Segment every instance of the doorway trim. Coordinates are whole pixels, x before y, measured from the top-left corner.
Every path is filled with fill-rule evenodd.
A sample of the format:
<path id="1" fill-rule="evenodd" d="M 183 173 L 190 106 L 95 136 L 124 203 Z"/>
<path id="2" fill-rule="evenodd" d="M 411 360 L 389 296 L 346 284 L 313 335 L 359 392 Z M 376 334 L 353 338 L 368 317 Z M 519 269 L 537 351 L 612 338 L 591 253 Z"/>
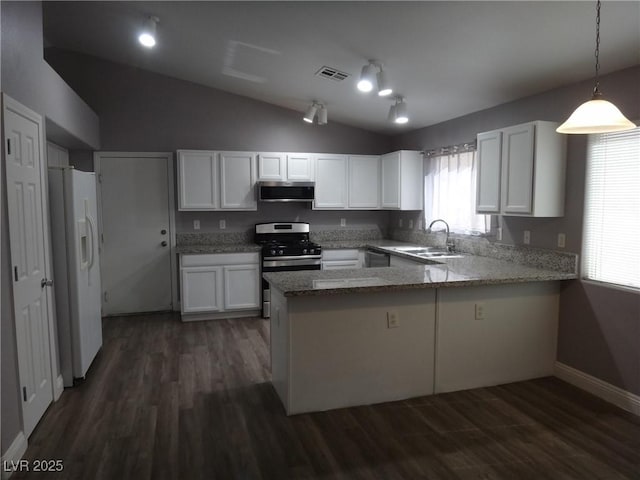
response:
<path id="1" fill-rule="evenodd" d="M 180 311 L 180 307 L 178 293 L 178 278 L 176 246 L 175 199 L 175 186 L 174 173 L 175 165 L 172 152 L 126 152 L 96 151 L 93 156 L 94 164 L 94 170 L 98 179 L 97 189 L 98 193 L 98 217 L 99 230 L 102 235 L 103 230 L 102 217 L 102 199 L 101 162 L 107 158 L 115 158 L 132 157 L 147 158 L 162 157 L 167 159 L 168 206 L 170 237 L 170 260 L 172 307 L 174 311 Z M 100 245 L 102 249 L 102 239 Z"/>

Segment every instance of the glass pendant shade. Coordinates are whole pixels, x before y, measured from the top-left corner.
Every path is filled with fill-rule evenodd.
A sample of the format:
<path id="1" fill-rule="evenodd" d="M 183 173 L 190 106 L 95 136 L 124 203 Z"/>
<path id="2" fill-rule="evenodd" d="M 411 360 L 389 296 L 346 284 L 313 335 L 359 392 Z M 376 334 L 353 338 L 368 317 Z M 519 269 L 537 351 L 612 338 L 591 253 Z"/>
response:
<path id="1" fill-rule="evenodd" d="M 573 113 L 556 131 L 565 134 L 584 134 L 603 133 L 629 130 L 637 127 L 634 123 L 628 120 L 614 104 L 600 98 L 594 97 L 593 99 L 580 105 Z"/>

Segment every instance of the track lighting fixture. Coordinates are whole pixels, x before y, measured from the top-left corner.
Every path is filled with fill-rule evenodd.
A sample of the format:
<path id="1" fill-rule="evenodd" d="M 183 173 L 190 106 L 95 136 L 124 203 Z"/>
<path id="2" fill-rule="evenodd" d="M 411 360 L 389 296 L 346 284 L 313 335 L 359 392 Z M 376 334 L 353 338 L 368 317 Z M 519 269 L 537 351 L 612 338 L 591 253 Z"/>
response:
<path id="1" fill-rule="evenodd" d="M 625 117 L 619 109 L 612 103 L 602 98 L 602 94 L 599 90 L 599 72 L 600 16 L 601 2 L 598 0 L 596 7 L 596 37 L 595 60 L 595 82 L 592 99 L 580 105 L 564 123 L 557 128 L 557 133 L 570 134 L 586 134 L 612 132 L 623 131 L 632 129 L 637 126 Z"/>
<path id="2" fill-rule="evenodd" d="M 317 114 L 317 125 L 323 125 L 327 124 L 328 113 L 326 107 L 321 103 L 314 100 L 308 108 L 303 116 L 303 120 L 308 123 L 313 123 L 314 118 Z"/>
<path id="3" fill-rule="evenodd" d="M 409 121 L 407 105 L 403 96 L 396 96 L 394 105 L 391 106 L 389 111 L 388 120 L 398 124 L 404 124 Z"/>
<path id="4" fill-rule="evenodd" d="M 387 81 L 386 75 L 381 64 L 372 59 L 367 65 L 363 66 L 357 88 L 363 92 L 369 92 L 373 90 L 375 83 L 377 86 L 377 91 L 379 96 L 385 96 L 390 95 L 393 91 Z"/>
<path id="5" fill-rule="evenodd" d="M 142 29 L 139 35 L 138 39 L 140 43 L 144 46 L 148 48 L 153 48 L 156 44 L 156 35 L 157 23 L 159 23 L 159 18 L 155 16 L 149 16 L 145 21 Z"/>

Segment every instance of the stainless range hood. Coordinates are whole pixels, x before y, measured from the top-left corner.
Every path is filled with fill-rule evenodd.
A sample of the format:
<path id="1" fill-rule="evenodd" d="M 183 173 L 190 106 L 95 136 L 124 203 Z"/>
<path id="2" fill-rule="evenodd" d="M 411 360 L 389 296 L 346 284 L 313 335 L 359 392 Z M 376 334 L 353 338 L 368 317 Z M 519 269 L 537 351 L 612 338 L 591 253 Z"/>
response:
<path id="1" fill-rule="evenodd" d="M 258 200 L 262 202 L 311 202 L 314 200 L 315 186 L 315 182 L 297 182 L 263 181 L 256 184 Z"/>

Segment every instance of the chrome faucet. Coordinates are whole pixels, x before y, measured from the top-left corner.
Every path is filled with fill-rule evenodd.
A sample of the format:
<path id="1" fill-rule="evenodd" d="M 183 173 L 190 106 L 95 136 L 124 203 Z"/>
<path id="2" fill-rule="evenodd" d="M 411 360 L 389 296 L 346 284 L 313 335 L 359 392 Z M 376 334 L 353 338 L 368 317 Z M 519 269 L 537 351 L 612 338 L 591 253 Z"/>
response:
<path id="1" fill-rule="evenodd" d="M 437 219 L 433 221 L 432 221 L 427 229 L 430 234 L 432 231 L 432 227 L 435 223 L 440 222 L 444 223 L 444 224 L 446 228 L 446 248 L 448 252 L 454 252 L 455 248 L 455 244 L 454 243 L 450 238 L 450 231 L 448 223 L 445 220 L 441 219 Z"/>

